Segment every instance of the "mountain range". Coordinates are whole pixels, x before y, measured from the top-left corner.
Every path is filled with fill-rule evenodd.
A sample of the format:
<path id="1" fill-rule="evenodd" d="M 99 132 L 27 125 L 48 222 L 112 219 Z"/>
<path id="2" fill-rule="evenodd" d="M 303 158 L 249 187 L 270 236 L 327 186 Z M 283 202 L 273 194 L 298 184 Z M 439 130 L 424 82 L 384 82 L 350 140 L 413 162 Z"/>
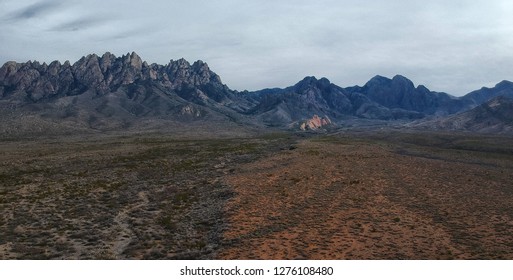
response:
<path id="1" fill-rule="evenodd" d="M 314 122 L 335 126 L 348 120 L 411 121 L 426 120 L 432 123 L 435 117 L 449 121 L 456 115 L 473 110 L 497 97 L 505 97 L 499 103 L 506 104 L 508 98 L 513 98 L 513 82 L 503 81 L 492 88 L 482 88 L 461 97 L 455 97 L 446 93 L 431 91 L 423 85 L 415 87 L 412 81 L 400 75 L 390 78 L 375 76 L 364 85 L 343 88 L 324 78 L 307 77 L 290 87 L 241 92 L 232 90 L 201 60 L 191 64 L 184 59 L 172 60 L 166 65 L 150 64 L 144 61 L 134 52 L 118 57 L 108 52 L 100 56 L 93 54 L 83 57 L 75 63 L 55 61 L 49 64 L 30 61 L 25 63 L 7 62 L 0 69 L 0 129 L 4 134 L 19 131 L 87 130 L 168 129 L 200 123 L 215 127 L 241 127 L 298 129 L 314 117 L 319 118 Z M 451 128 L 440 124 L 430 127 Z"/>

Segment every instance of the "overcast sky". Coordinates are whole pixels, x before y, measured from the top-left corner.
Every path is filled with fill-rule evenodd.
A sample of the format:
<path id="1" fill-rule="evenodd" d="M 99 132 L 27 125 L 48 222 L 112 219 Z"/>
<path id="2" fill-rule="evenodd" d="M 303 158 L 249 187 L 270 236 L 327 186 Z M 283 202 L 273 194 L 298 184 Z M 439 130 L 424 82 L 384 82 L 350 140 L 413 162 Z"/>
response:
<path id="1" fill-rule="evenodd" d="M 422 84 L 435 91 L 444 91 L 454 95 L 461 95 L 484 86 L 492 86 L 503 80 L 513 80 L 513 0 L 429 0 L 369 0 L 365 1 L 349 0 L 236 0 L 186 0 L 182 1 L 164 0 L 145 1 L 111 0 L 0 0 L 0 64 L 10 60 L 21 62 L 32 60 L 47 62 L 55 60 L 74 62 L 84 55 L 109 51 L 118 56 L 135 51 L 147 62 L 165 64 L 171 59 L 204 60 L 230 88 L 240 90 L 290 86 L 306 76 L 326 77 L 340 86 L 362 85 L 375 75 L 392 76 L 398 73 L 409 78 L 417 85 Z"/>

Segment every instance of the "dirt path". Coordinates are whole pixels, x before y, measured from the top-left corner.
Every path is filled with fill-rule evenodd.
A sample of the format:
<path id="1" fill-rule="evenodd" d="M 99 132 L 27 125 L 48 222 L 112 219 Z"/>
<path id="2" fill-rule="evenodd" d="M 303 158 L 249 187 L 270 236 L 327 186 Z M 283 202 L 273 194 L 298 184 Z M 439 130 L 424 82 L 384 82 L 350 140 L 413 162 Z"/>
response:
<path id="1" fill-rule="evenodd" d="M 135 235 L 131 228 L 130 222 L 130 213 L 135 210 L 142 208 L 147 207 L 149 201 L 147 195 L 144 191 L 138 193 L 139 202 L 135 204 L 128 206 L 124 208 L 118 213 L 114 219 L 115 224 L 113 231 L 116 235 L 116 238 L 112 244 L 111 252 L 115 259 L 127 259 L 123 254 L 125 250 L 134 239 Z"/>

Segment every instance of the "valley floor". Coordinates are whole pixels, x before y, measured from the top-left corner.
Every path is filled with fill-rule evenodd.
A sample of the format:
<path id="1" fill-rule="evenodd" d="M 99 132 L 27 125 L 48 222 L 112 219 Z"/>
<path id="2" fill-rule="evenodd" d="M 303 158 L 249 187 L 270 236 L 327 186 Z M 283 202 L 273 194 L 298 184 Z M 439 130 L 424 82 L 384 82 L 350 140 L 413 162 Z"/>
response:
<path id="1" fill-rule="evenodd" d="M 118 135 L 85 139 L 5 140 L 0 143 L 0 259 L 350 259 L 513 259 L 513 138 L 478 135 L 392 131 L 380 132 L 351 131 L 320 135 L 279 133 L 245 138 L 178 139 L 165 135 Z"/>

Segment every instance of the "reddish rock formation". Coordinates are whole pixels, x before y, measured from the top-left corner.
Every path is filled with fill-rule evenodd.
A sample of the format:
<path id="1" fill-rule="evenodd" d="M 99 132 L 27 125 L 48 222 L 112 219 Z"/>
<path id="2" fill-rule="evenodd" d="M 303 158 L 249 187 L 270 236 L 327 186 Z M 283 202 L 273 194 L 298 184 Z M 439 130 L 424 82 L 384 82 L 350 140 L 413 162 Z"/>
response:
<path id="1" fill-rule="evenodd" d="M 314 115 L 312 118 L 305 121 L 300 124 L 300 129 L 303 130 L 316 130 L 324 126 L 331 124 L 331 120 L 326 116 L 321 118 L 317 115 Z"/>

